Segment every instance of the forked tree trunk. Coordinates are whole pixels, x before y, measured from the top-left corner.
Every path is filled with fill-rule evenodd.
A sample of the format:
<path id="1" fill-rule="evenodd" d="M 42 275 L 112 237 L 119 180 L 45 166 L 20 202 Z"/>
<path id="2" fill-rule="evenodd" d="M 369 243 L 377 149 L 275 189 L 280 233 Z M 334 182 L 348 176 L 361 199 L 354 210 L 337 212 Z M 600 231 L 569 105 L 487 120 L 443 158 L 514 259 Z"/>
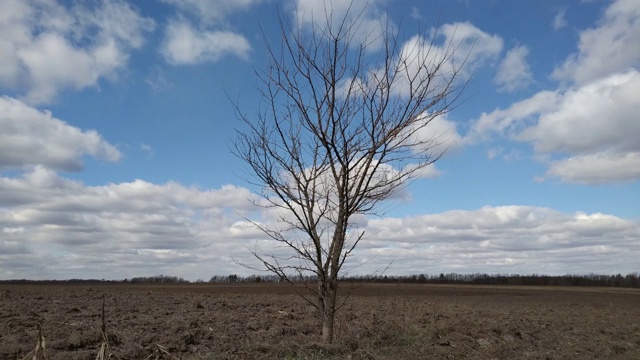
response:
<path id="1" fill-rule="evenodd" d="M 322 338 L 324 343 L 331 343 L 333 340 L 338 286 L 338 273 L 340 269 L 341 259 L 342 253 L 344 246 L 348 216 L 345 216 L 345 210 L 346 197 L 342 195 L 342 189 L 339 189 L 339 209 L 333 237 L 333 243 L 327 261 L 328 269 L 328 273 L 325 273 L 324 283 L 322 287 L 323 306 L 322 309 Z M 347 173 L 344 169 L 340 169 L 339 174 Z M 335 180 L 339 183 L 340 178 Z"/>

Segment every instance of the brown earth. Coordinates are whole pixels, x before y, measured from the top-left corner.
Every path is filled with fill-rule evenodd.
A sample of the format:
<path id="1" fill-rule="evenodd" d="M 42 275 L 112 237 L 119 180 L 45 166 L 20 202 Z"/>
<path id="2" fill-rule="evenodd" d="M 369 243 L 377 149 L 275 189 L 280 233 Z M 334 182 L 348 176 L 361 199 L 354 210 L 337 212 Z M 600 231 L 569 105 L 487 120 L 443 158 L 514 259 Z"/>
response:
<path id="1" fill-rule="evenodd" d="M 105 297 L 107 332 L 114 359 L 145 359 L 157 351 L 157 344 L 164 346 L 174 359 L 634 359 L 640 359 L 640 290 L 601 288 L 559 288 L 373 284 L 356 289 L 338 314 L 334 345 L 320 344 L 319 326 L 313 308 L 286 286 L 277 284 L 189 285 L 0 285 L 0 360 L 20 359 L 36 346 L 36 324 L 41 323 L 50 360 L 95 359 L 100 344 L 101 306 Z"/>

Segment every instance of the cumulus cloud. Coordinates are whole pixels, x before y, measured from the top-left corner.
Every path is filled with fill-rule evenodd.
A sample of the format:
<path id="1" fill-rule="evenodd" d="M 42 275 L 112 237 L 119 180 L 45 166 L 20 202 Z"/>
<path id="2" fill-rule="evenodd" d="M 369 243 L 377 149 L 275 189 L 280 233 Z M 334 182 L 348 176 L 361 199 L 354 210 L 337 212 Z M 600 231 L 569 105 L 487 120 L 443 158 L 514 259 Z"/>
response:
<path id="1" fill-rule="evenodd" d="M 150 69 L 145 80 L 145 81 L 154 92 L 160 92 L 172 89 L 175 85 L 170 81 L 165 72 L 162 68 L 158 67 L 154 67 Z"/>
<path id="2" fill-rule="evenodd" d="M 640 152 L 640 144 L 637 140 L 640 128 L 636 112 L 640 105 L 640 101 L 636 94 L 640 92 L 640 74 L 637 67 L 640 63 L 640 44 L 636 39 L 640 37 L 640 6 L 636 1 L 616 0 L 608 6 L 598 26 L 581 32 L 578 52 L 571 55 L 553 71 L 552 77 L 565 82 L 561 90 L 540 92 L 505 109 L 497 109 L 489 113 L 484 113 L 473 122 L 470 130 L 463 140 L 466 144 L 490 140 L 494 134 L 515 141 L 523 141 L 532 144 L 537 158 L 548 167 L 545 177 L 536 177 L 537 182 L 547 178 L 558 178 L 564 182 L 587 184 L 597 184 L 638 180 L 637 162 Z M 526 53 L 520 48 L 520 55 L 514 54 L 514 58 L 523 58 Z M 498 84 L 502 82 L 500 73 L 495 77 Z M 508 76 L 503 78 L 506 85 Z"/>
<path id="3" fill-rule="evenodd" d="M 399 54 L 400 58 L 407 61 L 408 65 L 409 76 L 414 75 L 417 69 L 411 69 L 412 65 L 424 60 L 432 63 L 443 57 L 449 57 L 447 67 L 442 73 L 460 68 L 465 64 L 461 71 L 465 76 L 489 59 L 493 59 L 499 55 L 503 46 L 503 41 L 499 36 L 486 33 L 469 22 L 443 24 L 440 28 L 431 30 L 431 34 L 440 44 L 435 43 L 418 34 L 410 38 L 403 43 Z M 379 0 L 371 1 L 333 0 L 328 2 L 323 0 L 296 0 L 294 13 L 298 26 L 305 28 L 324 27 L 328 25 L 335 30 L 346 23 L 354 28 L 349 37 L 357 43 L 367 44 L 367 49 L 371 51 L 379 50 L 385 40 L 382 35 L 384 31 L 396 31 L 395 27 L 384 10 L 387 0 Z"/>
<path id="4" fill-rule="evenodd" d="M 637 95 L 640 91 L 640 73 L 635 71 L 622 74 L 616 74 L 580 88 L 565 93 L 559 106 L 554 110 L 541 114 L 536 124 L 527 128 L 517 135 L 516 139 L 532 143 L 536 152 L 542 154 L 573 154 L 573 156 L 552 162 L 546 175 L 553 177 L 558 177 L 564 181 L 591 184 L 640 179 L 639 163 L 640 155 L 640 143 L 637 138 L 640 133 L 640 123 L 637 118 L 637 110 L 640 105 Z"/>
<path id="5" fill-rule="evenodd" d="M 410 17 L 415 20 L 419 20 L 417 21 L 423 20 L 423 16 L 422 16 L 419 8 L 415 6 L 412 6 L 411 8 L 411 12 Z"/>
<path id="6" fill-rule="evenodd" d="M 37 167 L 19 177 L 0 177 L 0 278 L 119 278 L 168 274 L 194 279 L 229 273 L 248 274 L 252 271 L 238 266 L 236 262 L 256 264 L 247 248 L 282 252 L 251 224 L 234 214 L 235 210 L 268 223 L 278 218 L 273 214 L 256 215 L 256 209 L 247 199 L 255 199 L 248 189 L 232 186 L 210 189 L 187 187 L 176 183 L 154 184 L 142 180 L 97 186 L 88 186 L 78 181 L 67 179 L 43 167 Z M 389 272 L 395 274 L 457 272 L 520 273 L 547 273 L 634 272 L 640 252 L 640 224 L 602 213 L 562 213 L 552 209 L 527 206 L 488 206 L 477 210 L 460 210 L 402 218 L 358 219 L 358 226 L 366 235 L 346 267 L 357 268 L 357 273 L 369 273 L 393 263 Z"/>
<path id="7" fill-rule="evenodd" d="M 226 18 L 234 13 L 249 9 L 250 7 L 264 0 L 242 0 L 238 1 L 230 0 L 221 1 L 191 0 L 182 1 L 174 0 L 162 0 L 175 6 L 178 11 L 178 15 L 168 22 L 165 32 L 165 38 L 161 47 L 160 52 L 168 63 L 172 65 L 191 65 L 209 62 L 215 62 L 226 56 L 235 56 L 246 60 L 252 47 L 243 35 L 229 29 Z"/>
<path id="8" fill-rule="evenodd" d="M 146 155 L 150 157 L 154 156 L 155 152 L 151 146 L 147 144 L 144 143 L 140 145 L 140 148 Z"/>
<path id="9" fill-rule="evenodd" d="M 9 270 L 23 277 L 128 277 L 138 274 L 157 274 L 184 267 L 197 263 L 207 270 L 199 276 L 207 276 L 220 271 L 212 266 L 219 265 L 221 270 L 233 264 L 231 259 L 219 260 L 236 254 L 240 257 L 247 255 L 245 245 L 250 245 L 251 231 L 235 223 L 242 220 L 230 210 L 246 212 L 253 208 L 248 199 L 253 197 L 247 189 L 231 186 L 203 190 L 174 183 L 154 184 L 142 180 L 101 186 L 87 186 L 80 182 L 63 178 L 51 170 L 38 166 L 16 178 L 0 177 L 0 257 L 0 278 L 7 278 Z M 19 262 L 29 262 L 29 268 L 21 269 Z M 218 259 L 218 263 L 211 263 L 211 259 Z"/>
<path id="10" fill-rule="evenodd" d="M 521 152 L 515 149 L 511 149 L 511 150 L 505 153 L 503 147 L 499 146 L 491 148 L 487 151 L 487 159 L 492 160 L 499 156 L 505 161 L 508 162 L 519 160 L 522 156 Z M 538 180 L 543 180 L 542 178 Z"/>
<path id="11" fill-rule="evenodd" d="M 461 136 L 457 130 L 457 124 L 448 118 L 448 113 L 432 118 L 426 126 L 421 125 L 422 127 L 413 133 L 409 140 L 411 142 L 422 145 L 417 146 L 417 151 L 420 152 L 427 150 L 435 154 L 453 152 L 461 148 L 463 144 Z M 427 149 L 421 148 L 423 145 Z M 425 121 L 428 118 L 424 117 Z"/>
<path id="12" fill-rule="evenodd" d="M 503 41 L 501 37 L 484 32 L 469 22 L 445 24 L 438 29 L 431 29 L 431 39 L 419 34 L 413 36 L 401 43 L 390 62 L 385 65 L 360 71 L 365 75 L 355 78 L 342 78 L 338 85 L 338 92 L 343 96 L 358 96 L 364 94 L 370 95 L 378 90 L 380 86 L 389 88 L 393 95 L 400 97 L 407 97 L 418 85 L 422 86 L 429 83 L 429 97 L 449 89 L 455 96 L 455 86 L 454 82 L 467 80 L 472 72 L 485 64 L 489 60 L 497 58 L 503 47 Z M 440 101 L 435 109 L 446 101 Z M 385 78 L 390 80 L 387 85 Z"/>
<path id="13" fill-rule="evenodd" d="M 496 58 L 502 50 L 503 46 L 503 41 L 500 36 L 487 33 L 468 22 L 461 23 L 444 24 L 439 31 L 440 36 L 445 38 L 444 45 L 452 44 L 455 49 L 455 53 L 451 63 L 458 67 L 466 61 L 466 66 L 471 72 L 476 67 L 483 65 L 485 61 Z"/>
<path id="14" fill-rule="evenodd" d="M 498 90 L 504 92 L 511 92 L 525 88 L 533 82 L 533 76 L 529 65 L 526 60 L 526 57 L 529 53 L 529 49 L 525 46 L 520 45 L 508 51 L 506 55 L 499 65 L 494 81 L 498 86 Z"/>
<path id="15" fill-rule="evenodd" d="M 211 24 L 224 22 L 226 17 L 235 12 L 249 9 L 252 6 L 262 2 L 265 0 L 219 0 L 215 1 L 205 0 L 162 0 L 162 1 L 173 5 L 183 12 L 188 13 L 199 18 L 203 22 L 207 24 Z"/>
<path id="16" fill-rule="evenodd" d="M 636 114 L 640 101 L 636 95 L 640 90 L 640 72 L 633 70 L 626 73 L 616 74 L 577 88 L 561 92 L 542 91 L 529 98 L 514 104 L 506 109 L 498 109 L 488 114 L 484 113 L 473 124 L 464 141 L 469 142 L 490 138 L 492 134 L 499 134 L 515 141 L 524 141 L 532 144 L 536 153 L 544 158 L 551 156 L 561 156 L 566 158 L 551 160 L 547 176 L 558 177 L 564 181 L 590 184 L 639 179 L 635 166 L 640 149 L 640 143 L 637 139 L 640 129 Z"/>
<path id="17" fill-rule="evenodd" d="M 406 78 L 426 79 L 428 70 L 432 73 L 433 69 L 421 69 L 417 66 L 422 63 L 437 64 L 444 58 L 446 62 L 438 75 L 447 78 L 453 73 L 457 72 L 460 77 L 466 78 L 477 68 L 484 65 L 488 60 L 497 58 L 503 47 L 503 41 L 501 37 L 484 32 L 469 22 L 445 24 L 440 29 L 432 29 L 432 34 L 435 38 L 436 43 L 419 35 L 414 36 L 402 44 L 399 56 L 401 62 L 406 64 Z M 400 93 L 406 93 L 407 89 L 400 89 Z"/>
<path id="18" fill-rule="evenodd" d="M 504 149 L 502 147 L 498 146 L 490 149 L 487 152 L 487 159 L 491 160 L 502 153 Z"/>
<path id="19" fill-rule="evenodd" d="M 552 25 L 553 29 L 557 31 L 567 26 L 567 23 L 565 17 L 566 13 L 566 9 L 560 9 L 556 14 L 553 20 Z"/>
<path id="20" fill-rule="evenodd" d="M 637 95 L 640 91 L 640 72 L 633 71 L 623 74 L 616 74 L 576 89 L 569 90 L 564 93 L 557 107 L 540 115 L 536 125 L 528 128 L 518 135 L 517 139 L 532 142 L 537 152 L 558 152 L 581 153 L 610 149 L 622 151 L 640 151 L 640 143 L 636 137 L 640 132 L 640 123 L 637 116 L 637 111 L 640 101 Z"/>
<path id="21" fill-rule="evenodd" d="M 6 1 L 0 2 L 0 71 L 0 86 L 15 90 L 22 94 L 25 101 L 35 104 L 51 102 L 60 91 L 67 89 L 81 89 L 97 85 L 100 78 L 115 78 L 120 70 L 127 64 L 130 51 L 139 48 L 143 45 L 145 33 L 153 30 L 155 25 L 152 20 L 141 16 L 132 6 L 125 2 L 117 0 L 103 1 L 91 8 L 80 4 L 69 8 L 55 2 L 19 1 Z"/>
<path id="22" fill-rule="evenodd" d="M 551 177 L 556 177 L 565 182 L 588 184 L 603 184 L 611 182 L 614 179 L 620 181 L 630 181 L 640 179 L 640 152 L 618 153 L 610 151 L 604 151 L 583 155 L 573 156 L 562 160 L 552 161 L 546 174 Z"/>
<path id="23" fill-rule="evenodd" d="M 107 161 L 117 161 L 122 156 L 118 149 L 103 139 L 97 132 L 92 130 L 84 131 L 55 118 L 50 113 L 34 109 L 19 100 L 4 96 L 0 98 L 0 161 L 0 169 L 22 168 L 26 166 L 43 165 L 53 169 L 68 171 L 76 171 L 82 169 L 82 156 L 89 155 Z"/>
<path id="24" fill-rule="evenodd" d="M 611 3 L 606 10 L 603 18 L 598 26 L 581 32 L 578 52 L 572 55 L 561 65 L 554 70 L 552 77 L 559 80 L 568 81 L 580 85 L 617 72 L 624 72 L 631 68 L 640 65 L 640 15 L 640 3 L 635 0 L 618 0 Z"/>
<path id="25" fill-rule="evenodd" d="M 171 21 L 167 27 L 165 42 L 162 47 L 161 51 L 167 62 L 173 65 L 191 65 L 206 62 L 213 62 L 217 61 L 224 56 L 231 55 L 246 59 L 251 48 L 248 42 L 243 36 L 233 32 L 223 30 L 217 31 L 209 31 L 197 30 L 184 20 Z"/>
<path id="26" fill-rule="evenodd" d="M 387 0 L 364 1 L 340 0 L 327 1 L 321 0 L 297 0 L 294 15 L 299 26 L 325 26 L 327 20 L 332 21 L 331 26 L 336 27 L 341 26 L 343 19 L 347 24 L 354 23 L 356 28 L 356 33 L 351 35 L 355 41 L 370 44 L 371 51 L 379 48 L 384 40 L 381 36 L 384 27 L 388 21 L 386 12 L 383 10 Z M 451 60 L 452 65 L 460 66 L 466 59 L 469 65 L 478 65 L 484 60 L 497 56 L 502 49 L 503 41 L 499 36 L 486 33 L 469 22 L 461 22 L 442 25 L 439 29 L 432 29 L 432 35 L 437 35 L 444 45 L 429 52 L 420 48 L 429 45 L 431 41 L 425 41 L 418 36 L 409 39 L 403 46 L 402 53 L 410 53 L 416 56 L 438 56 L 446 53 L 449 45 L 457 50 Z M 394 31 L 394 26 L 391 22 L 391 31 Z"/>
<path id="27" fill-rule="evenodd" d="M 384 10 L 384 6 L 387 0 L 373 0 L 369 1 L 361 0 L 333 0 L 329 1 L 321 0 L 295 0 L 294 17 L 299 27 L 304 27 L 313 28 L 318 27 L 322 29 L 327 26 L 336 31 L 343 23 L 355 25 L 349 36 L 358 43 L 368 44 L 368 50 L 378 50 L 383 44 L 384 39 L 382 35 L 387 25 L 391 26 L 391 31 L 395 28 Z"/>
<path id="28" fill-rule="evenodd" d="M 552 209 L 526 206 L 488 206 L 477 210 L 458 210 L 435 214 L 403 218 L 387 218 L 370 220 L 366 229 L 370 236 L 362 245 L 357 255 L 372 261 L 368 266 L 384 268 L 384 264 L 395 258 L 391 272 L 412 273 L 418 272 L 433 273 L 447 272 L 528 273 L 541 273 L 552 274 L 601 272 L 608 273 L 612 271 L 631 272 L 636 268 L 635 262 L 640 253 L 640 225 L 611 215 L 598 213 L 588 214 L 580 212 L 569 214 L 559 212 Z"/>
<path id="29" fill-rule="evenodd" d="M 456 74 L 456 80 L 466 80 L 475 69 L 484 65 L 488 60 L 495 59 L 501 52 L 503 45 L 503 41 L 499 36 L 486 33 L 469 23 L 458 23 L 446 24 L 438 29 L 432 29 L 431 33 L 432 39 L 419 34 L 412 37 L 402 43 L 398 53 L 394 60 L 399 74 L 393 78 L 392 89 L 398 96 L 408 96 L 412 85 L 429 83 L 432 90 L 436 92 L 449 86 L 452 74 Z M 381 81 L 384 77 L 384 69 L 372 69 L 367 75 L 367 79 L 362 79 L 352 82 L 356 89 L 360 86 L 364 88 L 369 81 L 375 84 Z"/>
<path id="30" fill-rule="evenodd" d="M 478 119 L 474 120 L 470 130 L 463 139 L 464 143 L 476 143 L 480 141 L 487 141 L 491 139 L 493 135 L 514 136 L 517 130 L 522 128 L 524 121 L 540 115 L 544 113 L 552 111 L 558 107 L 562 98 L 561 94 L 551 91 L 541 91 L 529 98 L 517 102 L 505 109 L 496 109 L 489 113 L 483 112 Z"/>

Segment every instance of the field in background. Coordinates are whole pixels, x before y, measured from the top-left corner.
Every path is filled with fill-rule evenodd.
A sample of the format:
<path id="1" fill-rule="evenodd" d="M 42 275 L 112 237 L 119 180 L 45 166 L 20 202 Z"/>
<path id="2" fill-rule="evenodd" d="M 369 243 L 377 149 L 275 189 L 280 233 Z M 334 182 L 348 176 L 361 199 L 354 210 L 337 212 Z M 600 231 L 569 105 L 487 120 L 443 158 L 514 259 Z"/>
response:
<path id="1" fill-rule="evenodd" d="M 578 288 L 396 284 L 369 284 L 356 289 L 336 318 L 336 342 L 329 346 L 319 343 L 319 328 L 312 308 L 283 284 L 112 284 L 82 285 L 0 285 L 0 359 L 20 359 L 35 346 L 36 324 L 41 323 L 51 359 L 94 359 L 101 343 L 100 327 L 102 299 L 106 301 L 107 336 L 116 359 L 144 359 L 156 350 L 158 344 L 165 347 L 175 359 L 422 359 L 593 359 L 640 359 L 640 290 L 613 288 Z"/>

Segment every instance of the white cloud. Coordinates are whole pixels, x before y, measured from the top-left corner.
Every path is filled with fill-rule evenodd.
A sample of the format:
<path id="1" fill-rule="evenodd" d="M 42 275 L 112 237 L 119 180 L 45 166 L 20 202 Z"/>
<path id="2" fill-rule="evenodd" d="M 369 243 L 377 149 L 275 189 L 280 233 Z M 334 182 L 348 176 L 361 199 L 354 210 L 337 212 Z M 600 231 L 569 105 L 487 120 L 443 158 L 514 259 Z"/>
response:
<path id="1" fill-rule="evenodd" d="M 417 130 L 413 135 L 410 141 L 417 143 L 423 142 L 427 142 L 425 145 L 435 154 L 446 152 L 454 152 L 462 147 L 462 138 L 458 132 L 456 123 L 448 118 L 448 114 L 446 114 L 431 119 L 427 125 Z M 426 150 L 418 148 L 417 150 L 420 151 Z"/>
<path id="2" fill-rule="evenodd" d="M 474 211 L 460 210 L 436 214 L 402 218 L 386 218 L 370 220 L 365 231 L 370 235 L 361 245 L 355 257 L 371 259 L 367 267 L 382 268 L 394 259 L 390 273 L 438 273 L 443 272 L 532 273 L 556 274 L 573 273 L 621 273 L 636 271 L 636 260 L 640 253 L 640 225 L 611 215 L 597 213 L 589 214 L 582 213 L 566 214 L 551 209 L 525 206 L 488 206 Z"/>
<path id="3" fill-rule="evenodd" d="M 499 36 L 486 33 L 469 22 L 447 23 L 436 29 L 431 29 L 430 37 L 435 37 L 435 41 L 420 34 L 411 37 L 403 43 L 395 61 L 406 64 L 406 77 L 410 78 L 420 71 L 418 67 L 420 63 L 436 64 L 444 57 L 447 61 L 441 70 L 441 74 L 450 74 L 454 71 L 458 71 L 461 78 L 469 76 L 476 68 L 485 64 L 487 60 L 495 59 L 503 49 L 503 40 Z M 344 27 L 343 21 L 349 26 L 354 24 L 354 28 L 347 38 L 356 42 L 367 44 L 367 51 L 379 50 L 386 39 L 382 35 L 384 31 L 396 32 L 395 25 L 388 19 L 384 7 L 386 0 L 365 1 L 337 0 L 328 1 L 320 0 L 297 0 L 294 13 L 298 26 L 320 28 L 320 33 L 329 20 L 331 29 Z M 406 86 L 397 83 L 398 92 L 404 95 Z M 390 29 L 384 29 L 388 25 Z M 371 75 L 375 75 L 375 69 Z"/>
<path id="4" fill-rule="evenodd" d="M 562 97 L 559 93 L 548 91 L 541 91 L 531 97 L 513 104 L 506 109 L 497 109 L 489 113 L 483 112 L 478 119 L 474 120 L 470 130 L 463 140 L 466 143 L 475 143 L 481 141 L 487 141 L 495 134 L 506 136 L 513 136 L 517 130 L 523 127 L 523 122 L 541 114 L 555 110 L 561 101 Z"/>
<path id="5" fill-rule="evenodd" d="M 2 232 L 6 234 L 11 234 L 22 233 L 24 232 L 24 228 L 22 227 L 18 227 L 10 228 L 12 227 L 7 227 L 2 229 Z"/>
<path id="6" fill-rule="evenodd" d="M 208 0 L 162 0 L 163 2 L 171 4 L 175 6 L 182 11 L 198 17 L 202 22 L 209 25 L 217 23 L 224 22 L 226 17 L 235 12 L 249 9 L 252 6 L 262 2 L 265 0 L 218 0 L 214 1 Z"/>
<path id="7" fill-rule="evenodd" d="M 526 87 L 533 82 L 533 76 L 530 67 L 526 60 L 529 50 L 526 46 L 520 45 L 508 51 L 506 55 L 499 65 L 494 81 L 499 86 L 498 90 L 505 92 L 512 92 Z"/>
<path id="8" fill-rule="evenodd" d="M 640 179 L 640 152 L 634 152 L 618 153 L 610 151 L 603 151 L 590 154 L 574 156 L 564 159 L 551 162 L 546 175 L 552 177 L 557 177 L 565 182 L 589 184 L 602 184 L 611 182 L 612 180 L 623 181 L 630 181 Z"/>
<path id="9" fill-rule="evenodd" d="M 167 62 L 173 65 L 191 65 L 206 62 L 214 62 L 225 56 L 234 55 L 243 58 L 247 58 L 251 48 L 248 42 L 242 35 L 224 30 L 207 31 L 194 29 L 189 23 L 183 20 L 176 20 L 169 22 L 166 31 L 166 37 L 163 45 L 161 51 Z"/>
<path id="10" fill-rule="evenodd" d="M 229 29 L 227 18 L 237 12 L 245 11 L 264 0 L 222 0 L 218 1 L 196 0 L 162 0 L 175 6 L 178 12 L 174 18 L 168 22 L 165 32 L 165 38 L 160 50 L 166 62 L 172 65 L 191 65 L 217 61 L 226 56 L 235 56 L 246 60 L 251 50 L 251 45 L 245 36 Z"/>
<path id="11" fill-rule="evenodd" d="M 446 24 L 438 29 L 432 29 L 432 35 L 435 39 L 426 38 L 421 35 L 415 35 L 403 43 L 395 60 L 400 75 L 394 78 L 395 83 L 391 87 L 401 96 L 406 96 L 410 90 L 409 79 L 415 84 L 429 82 L 431 89 L 442 89 L 447 87 L 452 75 L 456 74 L 458 80 L 466 80 L 475 69 L 484 65 L 488 60 L 496 58 L 502 50 L 503 42 L 499 36 L 486 33 L 469 23 L 458 23 Z M 369 75 L 373 78 L 383 78 L 374 71 Z M 436 80 L 429 79 L 430 74 Z"/>
<path id="12" fill-rule="evenodd" d="M 553 71 L 552 77 L 559 80 L 570 81 L 580 85 L 617 72 L 623 72 L 631 68 L 640 65 L 640 12 L 640 3 L 636 0 L 617 0 L 610 4 L 606 10 L 603 18 L 597 27 L 585 30 L 580 33 L 579 51 L 571 56 L 560 66 Z"/>
<path id="13" fill-rule="evenodd" d="M 230 210 L 245 213 L 254 209 L 248 200 L 254 196 L 246 189 L 228 185 L 217 189 L 198 189 L 171 182 L 158 185 L 141 180 L 101 186 L 87 186 L 80 182 L 66 179 L 43 167 L 38 166 L 18 178 L 0 177 L 0 230 L 0 278 L 7 278 L 9 273 L 18 274 L 10 277 L 48 278 L 91 277 L 126 277 L 167 273 L 181 275 L 190 268 L 193 278 L 213 275 L 233 266 L 232 256 L 247 260 L 249 255 L 245 247 L 253 244 L 255 230 L 242 227 L 235 223 L 242 220 Z M 22 269 L 20 264 L 29 264 Z"/>
<path id="14" fill-rule="evenodd" d="M 94 130 L 85 131 L 69 125 L 63 121 L 55 118 L 48 112 L 43 112 L 33 108 L 18 100 L 7 97 L 0 97 L 0 160 L 0 170 L 10 168 L 23 168 L 24 166 L 43 165 L 53 169 L 69 171 L 76 171 L 82 168 L 82 155 L 90 155 L 106 161 L 118 161 L 122 154 L 112 145 L 106 141 Z"/>
<path id="15" fill-rule="evenodd" d="M 37 167 L 18 178 L 0 177 L 0 278 L 118 278 L 167 274 L 193 279 L 228 273 L 249 274 L 253 271 L 237 265 L 234 261 L 257 265 L 248 250 L 256 246 L 265 251 L 281 251 L 253 226 L 232 213 L 232 209 L 255 218 L 254 207 L 247 199 L 256 199 L 247 189 L 227 185 L 218 189 L 199 189 L 174 183 L 154 184 L 142 180 L 99 186 L 89 186 L 77 181 L 66 179 L 43 167 Z M 359 228 L 366 234 L 347 267 L 372 260 L 358 269 L 357 273 L 370 273 L 394 261 L 388 273 L 397 274 L 456 272 L 521 273 L 622 273 L 634 271 L 640 254 L 640 225 L 611 215 L 596 213 L 565 214 L 551 209 L 526 206 L 486 207 L 476 210 L 461 210 L 403 218 L 358 219 Z M 262 221 L 275 221 L 275 217 L 263 212 Z"/>
<path id="16" fill-rule="evenodd" d="M 554 152 L 585 153 L 608 149 L 619 151 L 640 151 L 640 142 L 637 137 L 640 132 L 640 123 L 637 110 L 640 106 L 640 72 L 632 71 L 624 74 L 617 74 L 579 88 L 566 91 L 557 107 L 541 114 L 536 125 L 528 128 L 518 135 L 517 139 L 533 143 L 537 152 L 544 153 Z"/>
<path id="17" fill-rule="evenodd" d="M 419 170 L 415 175 L 417 178 L 428 179 L 436 178 L 442 175 L 442 171 L 438 169 L 435 163 L 430 165 Z M 411 199 L 411 195 L 408 190 L 403 190 L 394 196 L 396 199 L 400 199 L 407 200 Z M 407 166 L 407 170 L 412 168 L 411 164 Z"/>
<path id="18" fill-rule="evenodd" d="M 492 133 L 506 136 L 512 140 L 530 142 L 533 146 L 537 154 L 545 158 L 551 155 L 563 156 L 567 158 L 549 161 L 548 177 L 558 177 L 563 181 L 583 183 L 599 183 L 631 180 L 640 178 L 632 166 L 640 149 L 640 142 L 636 139 L 640 131 L 640 124 L 637 120 L 637 110 L 640 106 L 640 100 L 637 96 L 640 91 L 640 72 L 634 70 L 626 73 L 616 74 L 577 88 L 568 90 L 563 93 L 543 91 L 506 109 L 499 109 L 483 115 L 473 123 L 471 130 L 464 141 L 473 142 L 489 138 Z"/>
<path id="19" fill-rule="evenodd" d="M 0 44 L 1 53 L 0 62 L 0 85 L 23 92 L 25 101 L 32 103 L 46 103 L 52 101 L 60 91 L 67 89 L 77 90 L 96 85 L 101 78 L 114 78 L 127 63 L 130 51 L 143 45 L 145 32 L 153 30 L 155 24 L 151 19 L 143 18 L 129 4 L 122 1 L 114 0 L 101 2 L 93 8 L 77 5 L 71 8 L 67 8 L 55 2 L 17 1 L 0 1 Z"/>
<path id="20" fill-rule="evenodd" d="M 490 139 L 493 133 L 513 140 L 529 142 L 533 145 L 538 159 L 549 167 L 544 178 L 557 178 L 565 182 L 588 184 L 597 184 L 640 179 L 636 167 L 640 144 L 636 139 L 640 131 L 640 124 L 637 120 L 637 110 L 640 106 L 640 74 L 637 68 L 640 62 L 640 3 L 632 0 L 616 0 L 608 6 L 598 26 L 581 32 L 578 52 L 568 57 L 565 62 L 554 70 L 551 77 L 568 82 L 563 91 L 542 91 L 505 109 L 497 109 L 490 113 L 483 113 L 473 124 L 463 142 L 472 143 Z M 544 177 L 536 177 L 539 182 Z"/>
<path id="21" fill-rule="evenodd" d="M 299 27 L 319 27 L 321 30 L 327 26 L 335 31 L 342 26 L 343 21 L 350 25 L 355 25 L 353 30 L 349 35 L 357 42 L 368 44 L 368 50 L 378 50 L 383 44 L 384 38 L 380 37 L 388 23 L 393 31 L 394 26 L 383 9 L 387 0 L 332 0 L 328 1 L 324 0 L 295 0 L 294 17 Z"/>
<path id="22" fill-rule="evenodd" d="M 145 81 L 150 87 L 154 92 L 160 92 L 168 90 L 174 87 L 174 84 L 170 81 L 162 68 L 158 67 L 153 67 L 155 68 L 150 69 Z"/>
<path id="23" fill-rule="evenodd" d="M 559 107 L 540 116 L 536 125 L 530 127 L 521 132 L 515 139 L 531 142 L 538 154 L 573 154 L 565 159 L 551 161 L 546 176 L 557 177 L 566 182 L 589 184 L 598 184 L 619 181 L 640 180 L 640 143 L 637 138 L 640 133 L 640 123 L 637 116 L 637 110 L 640 106 L 640 100 L 637 95 L 640 91 L 640 72 L 633 71 L 628 73 L 614 75 L 575 90 L 566 92 Z"/>
<path id="24" fill-rule="evenodd" d="M 566 13 L 566 9 L 562 9 L 557 12 L 555 16 L 552 24 L 553 30 L 559 30 L 567 26 L 567 23 L 565 17 Z"/>
<path id="25" fill-rule="evenodd" d="M 153 149 L 150 145 L 144 143 L 140 145 L 140 148 L 147 156 L 152 157 L 155 153 Z"/>
<path id="26" fill-rule="evenodd" d="M 500 146 L 491 148 L 487 152 L 487 159 L 492 160 L 500 155 L 503 160 L 507 162 L 511 162 L 514 161 L 519 160 L 522 156 L 521 152 L 515 149 L 512 149 L 506 153 L 504 153 L 504 148 Z"/>
<path id="27" fill-rule="evenodd" d="M 411 8 L 411 12 L 410 17 L 415 20 L 422 20 L 423 18 L 423 16 L 422 16 L 419 8 L 415 6 L 412 6 Z"/>
<path id="28" fill-rule="evenodd" d="M 504 150 L 502 147 L 498 146 L 490 149 L 487 151 L 487 159 L 492 160 L 497 156 L 501 154 Z"/>
<path id="29" fill-rule="evenodd" d="M 487 60 L 494 59 L 499 55 L 503 47 L 503 41 L 501 37 L 497 35 L 491 35 L 481 30 L 469 22 L 444 24 L 439 31 L 439 35 L 445 37 L 444 45 L 452 44 L 455 49 L 455 53 L 451 63 L 458 67 L 466 61 L 467 72 L 475 70 L 475 68 L 483 65 Z"/>

